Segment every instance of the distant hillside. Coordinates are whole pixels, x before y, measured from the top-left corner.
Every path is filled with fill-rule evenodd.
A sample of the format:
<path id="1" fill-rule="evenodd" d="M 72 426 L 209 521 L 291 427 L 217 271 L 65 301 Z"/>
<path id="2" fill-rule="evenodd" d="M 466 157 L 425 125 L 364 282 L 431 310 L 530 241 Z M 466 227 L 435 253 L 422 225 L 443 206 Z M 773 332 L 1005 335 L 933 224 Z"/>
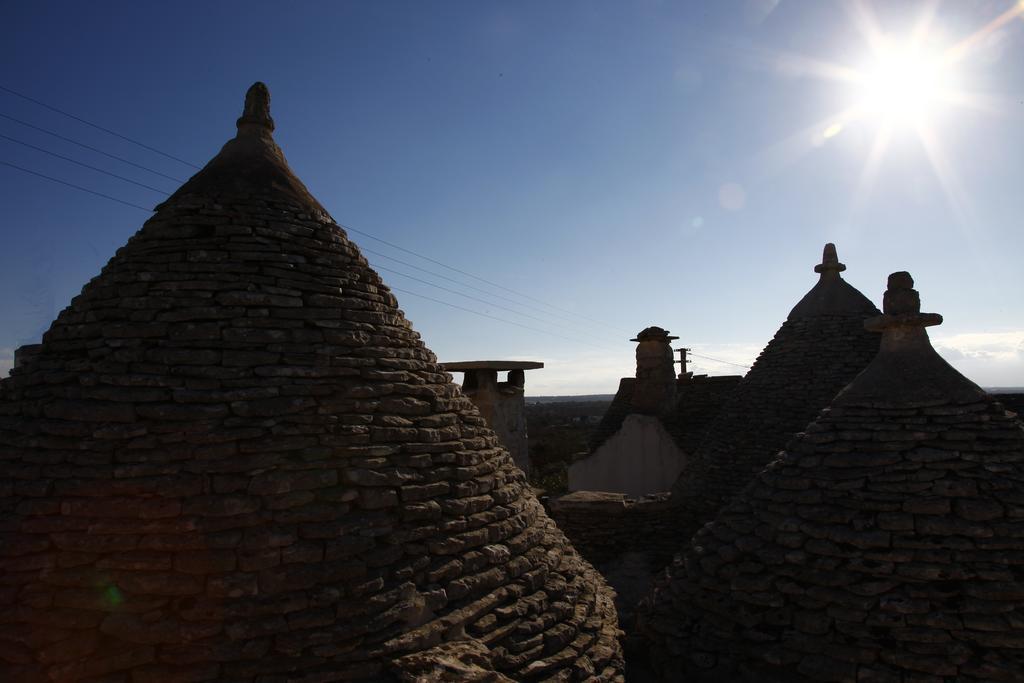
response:
<path id="1" fill-rule="evenodd" d="M 614 398 L 614 394 L 599 394 L 595 395 L 580 395 L 558 396 L 525 396 L 526 403 L 531 404 L 570 402 L 583 402 L 610 401 Z"/>
<path id="2" fill-rule="evenodd" d="M 614 394 L 593 394 L 591 395 L 540 396 L 526 396 L 525 401 L 529 404 L 562 403 L 592 402 L 601 401 L 610 401 L 614 398 Z M 1017 393 L 1024 394 L 1024 387 L 984 387 L 985 391 L 994 394 Z"/>

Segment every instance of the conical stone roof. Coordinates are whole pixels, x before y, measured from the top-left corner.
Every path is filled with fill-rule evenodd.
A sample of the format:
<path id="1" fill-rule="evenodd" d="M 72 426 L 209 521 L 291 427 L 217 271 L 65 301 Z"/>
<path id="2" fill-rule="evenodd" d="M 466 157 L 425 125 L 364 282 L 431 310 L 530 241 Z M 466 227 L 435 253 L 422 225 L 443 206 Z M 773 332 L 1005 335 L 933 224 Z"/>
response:
<path id="1" fill-rule="evenodd" d="M 453 642 L 474 639 L 467 648 L 476 671 L 492 669 L 514 679 L 619 679 L 623 667 L 612 597 L 599 575 L 577 555 L 528 490 L 523 475 L 399 310 L 395 299 L 353 244 L 289 169 L 273 138 L 267 89 L 259 82 L 250 89 L 236 135 L 208 165 L 171 196 L 54 321 L 38 353 L 0 386 L 0 681 L 319 681 L 409 678 L 409 667 L 447 656 Z"/>
<path id="2" fill-rule="evenodd" d="M 678 534 L 681 546 L 771 460 L 793 435 L 804 427 L 819 411 L 871 361 L 878 349 L 878 336 L 864 330 L 864 320 L 879 313 L 877 308 L 839 275 L 847 267 L 839 262 L 834 244 L 825 244 L 822 262 L 814 267 L 820 279 L 793 309 L 707 430 L 707 435 L 673 487 L 673 499 L 679 514 Z"/>
<path id="3" fill-rule="evenodd" d="M 652 660 L 666 680 L 837 681 L 1020 681 L 1024 663 L 1024 428 L 1015 417 L 936 355 L 923 327 L 941 322 L 941 316 L 922 313 L 908 273 L 890 275 L 883 315 L 869 321 L 869 326 L 883 333 L 879 355 L 755 480 L 695 537 L 669 583 L 659 588 L 641 626 L 652 645 Z"/>

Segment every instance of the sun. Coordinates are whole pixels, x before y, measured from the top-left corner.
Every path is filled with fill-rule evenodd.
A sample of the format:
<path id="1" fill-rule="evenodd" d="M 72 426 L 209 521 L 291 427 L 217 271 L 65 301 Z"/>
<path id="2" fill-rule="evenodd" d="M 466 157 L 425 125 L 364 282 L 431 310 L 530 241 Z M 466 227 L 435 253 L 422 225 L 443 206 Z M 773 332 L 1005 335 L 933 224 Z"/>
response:
<path id="1" fill-rule="evenodd" d="M 762 59 L 784 73 L 815 78 L 843 85 L 839 109 L 769 145 L 762 153 L 768 164 L 784 167 L 797 158 L 846 139 L 857 142 L 844 148 L 864 155 L 860 173 L 851 188 L 851 207 L 859 207 L 870 193 L 883 162 L 890 153 L 913 154 L 915 147 L 924 154 L 956 215 L 966 225 L 970 201 L 959 180 L 954 161 L 947 153 L 949 138 L 977 122 L 966 118 L 951 127 L 953 114 L 1005 114 L 1005 103 L 1000 95 L 970 89 L 972 69 L 978 68 L 974 55 L 984 51 L 994 34 L 1024 18 L 1024 0 L 1015 0 L 999 14 L 975 30 L 962 31 L 965 26 L 941 25 L 937 0 L 925 0 L 917 19 L 893 34 L 883 31 L 868 0 L 851 0 L 845 6 L 849 22 L 863 39 L 865 59 L 859 63 L 846 63 L 793 53 L 764 51 Z M 865 145 L 863 135 L 850 136 L 846 133 L 866 125 L 874 129 L 871 141 Z M 919 145 L 903 144 L 916 139 Z"/>
<path id="2" fill-rule="evenodd" d="M 862 115 L 879 119 L 883 124 L 916 128 L 926 124 L 950 99 L 949 94 L 955 90 L 954 66 L 939 52 L 931 52 L 909 39 L 902 41 L 887 41 L 875 49 L 875 53 L 866 65 L 857 71 L 856 84 L 859 98 L 858 107 Z"/>

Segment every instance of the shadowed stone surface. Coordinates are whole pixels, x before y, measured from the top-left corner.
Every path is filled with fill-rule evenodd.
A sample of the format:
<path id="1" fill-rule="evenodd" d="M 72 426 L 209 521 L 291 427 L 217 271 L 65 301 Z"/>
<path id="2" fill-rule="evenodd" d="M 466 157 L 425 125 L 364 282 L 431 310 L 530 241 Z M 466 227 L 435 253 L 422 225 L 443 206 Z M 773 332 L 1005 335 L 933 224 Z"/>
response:
<path id="1" fill-rule="evenodd" d="M 868 365 L 879 349 L 878 335 L 864 330 L 864 319 L 879 314 L 876 306 L 839 276 L 846 266 L 838 262 L 834 245 L 825 245 L 822 262 L 813 269 L 820 274 L 819 281 L 795 307 L 708 428 L 707 434 L 672 489 L 678 516 L 676 539 L 679 548 L 685 545 L 700 526 L 710 520 L 721 507 L 738 493 L 834 396 Z"/>
<path id="2" fill-rule="evenodd" d="M 544 363 L 535 361 L 506 361 L 484 360 L 480 361 L 465 361 L 443 364 L 442 368 L 448 372 L 465 372 L 461 389 L 464 395 L 470 398 L 491 429 L 496 433 L 505 449 L 509 452 L 517 466 L 529 477 L 530 467 L 528 432 L 525 403 L 525 370 L 544 368 Z M 507 381 L 498 381 L 498 371 L 508 371 Z"/>
<path id="3" fill-rule="evenodd" d="M 1024 670 L 1024 428 L 1012 413 L 950 367 L 932 349 L 924 327 L 942 321 L 936 314 L 922 314 L 908 274 L 891 275 L 883 314 L 866 323 L 883 334 L 878 356 L 791 444 L 697 535 L 641 612 L 640 629 L 651 645 L 651 661 L 664 680 L 835 681 L 1019 681 Z"/>
<path id="4" fill-rule="evenodd" d="M 735 375 L 721 376 L 696 375 L 678 379 L 676 384 L 674 405 L 658 417 L 683 453 L 693 453 L 707 435 L 715 417 L 724 405 L 728 404 L 731 396 L 741 382 L 741 378 Z M 595 428 L 588 441 L 589 455 L 597 452 L 606 441 L 617 433 L 628 416 L 635 413 L 632 402 L 636 378 L 621 378 L 618 390 L 599 424 Z"/>
<path id="5" fill-rule="evenodd" d="M 647 328 L 637 337 L 642 341 L 637 350 L 637 378 L 622 378 L 617 393 L 591 438 L 589 452 L 576 458 L 567 471 L 570 491 L 589 490 L 617 492 L 640 496 L 669 490 L 684 467 L 687 459 L 707 433 L 714 417 L 739 383 L 740 377 L 684 374 L 677 378 L 673 375 L 671 349 L 666 332 L 660 328 Z M 640 381 L 645 372 L 660 375 L 658 382 Z M 652 357 L 658 361 L 654 372 L 641 366 Z M 643 337 L 653 329 L 662 333 L 653 339 Z M 664 389 L 665 377 L 672 385 L 671 392 Z M 644 344 L 655 347 L 642 353 Z"/>
<path id="6" fill-rule="evenodd" d="M 354 245 L 293 175 L 273 140 L 267 89 L 259 83 L 250 90 L 235 140 L 166 202 L 56 319 L 39 348 L 0 384 L 0 681 L 296 681 L 379 680 L 404 676 L 395 659 L 459 641 L 480 654 L 494 675 L 480 680 L 619 680 L 623 669 L 612 595 L 596 572 L 577 555 L 528 490 L 522 474 L 398 309 L 396 300 Z"/>
<path id="7" fill-rule="evenodd" d="M 1016 413 L 1020 417 L 1024 412 L 1024 394 L 1018 393 L 999 393 L 994 396 L 1009 410 Z"/>
<path id="8" fill-rule="evenodd" d="M 632 341 L 637 342 L 635 383 L 632 404 L 633 411 L 644 414 L 658 415 L 673 404 L 675 398 L 676 378 L 673 366 L 673 353 L 670 342 L 679 338 L 670 335 L 668 330 L 655 326 L 651 326 L 641 331 Z"/>
<path id="9" fill-rule="evenodd" d="M 405 656 L 396 660 L 391 667 L 400 681 L 410 683 L 439 682 L 444 681 L 474 683 L 513 683 L 513 680 L 494 671 L 490 653 L 478 640 L 464 640 L 441 644 L 428 650 Z"/>
<path id="10" fill-rule="evenodd" d="M 569 467 L 569 490 L 595 490 L 625 493 L 640 496 L 669 490 L 687 459 L 706 434 L 713 418 L 740 380 L 738 376 L 709 377 L 686 372 L 684 361 L 678 378 L 675 373 L 671 342 L 679 338 L 660 327 L 652 326 L 642 330 L 632 341 L 636 342 L 636 377 L 621 379 L 618 390 L 605 414 L 589 440 L 587 453 Z"/>

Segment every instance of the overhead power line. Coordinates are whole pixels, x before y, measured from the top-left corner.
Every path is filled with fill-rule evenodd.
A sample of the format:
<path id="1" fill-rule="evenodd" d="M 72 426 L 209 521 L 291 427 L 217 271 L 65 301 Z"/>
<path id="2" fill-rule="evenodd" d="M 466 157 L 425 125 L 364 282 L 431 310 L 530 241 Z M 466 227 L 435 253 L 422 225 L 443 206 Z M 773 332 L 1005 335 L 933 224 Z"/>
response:
<path id="1" fill-rule="evenodd" d="M 180 158 L 104 127 L 48 104 L 4 86 L 0 84 L 0 90 L 50 110 L 111 135 L 178 162 L 194 168 L 199 169 L 200 167 Z"/>
<path id="2" fill-rule="evenodd" d="M 455 304 L 407 290 L 395 287 L 389 287 L 391 290 L 414 296 L 480 316 L 540 333 L 559 338 L 578 344 L 585 344 L 597 348 L 607 348 L 592 344 L 583 340 L 566 337 L 543 329 L 537 328 L 494 316 Z"/>
<path id="3" fill-rule="evenodd" d="M 620 332 L 624 330 L 604 322 L 549 303 L 539 298 L 518 291 L 399 245 L 349 225 L 338 224 L 343 228 L 468 278 L 563 314 L 558 315 L 531 305 L 409 263 L 364 247 L 363 251 L 377 255 L 483 294 L 567 323 L 578 326 L 582 323 L 566 320 L 565 315 L 602 327 Z M 4 86 L 0 85 L 1 90 L 146 149 L 198 169 L 199 166 L 64 110 Z M 2 117 L 141 169 L 180 182 L 180 180 L 86 144 L 1 113 Z M 123 177 L 6 136 L 2 136 L 14 142 L 28 146 L 43 152 L 158 192 L 165 192 Z M 149 209 L 48 176 L 6 163 L 7 165 L 53 181 L 147 211 Z M 469 297 L 487 304 L 549 324 L 551 322 L 500 305 Z M 461 296 L 468 296 L 452 291 Z"/>
<path id="4" fill-rule="evenodd" d="M 371 263 L 370 265 L 377 270 L 392 273 L 435 288 L 490 306 L 549 325 L 555 325 L 561 328 L 574 332 L 573 328 L 565 325 L 541 318 L 507 307 L 496 304 L 493 302 L 460 292 L 396 270 Z"/>
<path id="5" fill-rule="evenodd" d="M 569 338 L 552 332 L 495 316 L 472 309 L 400 288 L 390 287 L 391 291 L 397 291 L 441 304 L 487 318 L 578 343 L 584 343 L 591 346 L 597 346 L 582 340 Z M 0 164 L 22 172 L 46 179 L 78 190 L 150 213 L 151 209 L 102 193 L 44 174 L 1 160 Z M 493 303 L 469 297 L 488 305 L 494 305 Z M 411 278 L 426 284 L 433 284 L 417 278 Z M 447 288 L 442 289 L 456 294 L 460 294 Z M 516 313 L 512 309 L 506 309 Z"/>
<path id="6" fill-rule="evenodd" d="M 743 368 L 748 369 L 750 368 L 750 366 L 737 363 L 716 358 L 697 353 L 695 353 L 691 350 L 689 355 L 698 357 L 716 362 Z"/>
<path id="7" fill-rule="evenodd" d="M 152 209 L 130 202 L 57 178 L 28 169 L 6 161 L 0 161 L 0 164 L 24 173 L 42 178 L 112 201 L 150 213 Z M 574 339 L 545 330 L 488 314 L 404 289 L 391 287 L 392 291 L 398 291 L 425 299 L 477 315 L 545 334 L 579 343 L 580 339 Z M 442 287 L 421 279 L 383 267 L 374 266 L 378 269 L 396 273 L 422 283 L 436 287 L 448 292 L 469 298 L 484 304 L 497 307 L 521 315 L 533 318 L 546 324 L 551 324 L 550 322 L 468 295 L 463 294 L 449 288 Z M 592 346 L 597 346 L 583 340 L 582 343 Z"/>
<path id="8" fill-rule="evenodd" d="M 514 299 L 509 298 L 475 286 L 439 273 L 421 267 L 361 245 L 360 249 L 362 252 L 367 253 L 393 261 L 402 265 L 447 281 L 507 302 L 515 305 L 533 309 L 546 315 L 554 315 L 537 309 Z"/>
<path id="9" fill-rule="evenodd" d="M 169 193 L 163 189 L 153 187 L 91 165 L 57 153 L 25 142 L 2 134 L 0 134 L 0 138 L 52 156 L 106 175 L 158 193 L 166 196 Z"/>
<path id="10" fill-rule="evenodd" d="M 89 145 L 64 136 L 44 128 L 13 117 L 6 114 L 0 113 L 0 118 L 7 119 L 21 125 L 46 134 L 64 141 L 116 160 L 123 163 L 176 182 L 183 183 L 184 179 L 177 178 L 163 173 Z"/>
<path id="11" fill-rule="evenodd" d="M 423 284 L 481 303 L 519 315 L 533 319 L 546 324 L 550 324 L 549 321 L 514 310 L 474 296 L 465 294 L 456 290 L 432 283 L 426 280 L 386 267 L 371 263 L 370 266 L 377 270 L 392 273 Z"/>
<path id="12" fill-rule="evenodd" d="M 565 321 L 577 326 L 582 330 L 584 323 L 568 321 L 561 315 L 547 311 L 535 306 L 521 302 L 447 276 L 428 269 L 423 268 L 381 252 L 363 246 L 359 246 L 362 252 L 392 261 L 439 279 L 456 284 L 462 287 L 517 306 L 531 310 L 559 321 Z M 510 309 L 492 302 L 483 302 L 528 317 L 533 317 L 514 309 Z M 413 277 L 392 269 L 391 271 L 407 277 Z M 534 319 L 550 324 L 550 321 L 538 318 Z"/>
<path id="13" fill-rule="evenodd" d="M 36 176 L 70 187 L 122 204 L 143 210 L 148 213 L 152 213 L 152 209 L 113 197 L 63 180 L 21 167 L 6 161 L 0 161 L 0 165 L 7 166 L 28 174 Z"/>
<path id="14" fill-rule="evenodd" d="M 576 343 L 608 350 L 612 347 L 593 344 L 584 339 L 567 337 L 550 331 L 506 319 L 408 290 L 396 287 L 390 287 L 391 291 L 396 291 L 437 303 L 482 317 Z M 28 169 L 6 161 L 0 161 L 0 164 L 24 173 L 39 177 L 69 187 L 124 205 L 139 209 L 148 213 L 152 213 L 152 209 L 83 187 L 73 183 Z M 551 324 L 551 322 L 469 295 L 464 294 L 459 292 L 398 271 L 377 265 L 374 265 L 376 269 L 394 273 L 421 283 L 491 306 L 497 307 L 515 314 L 525 316 L 546 324 Z M 691 350 L 690 355 L 712 361 L 743 368 L 749 369 L 749 366 L 697 353 Z M 404 264 L 427 273 L 450 280 L 463 286 L 472 287 L 465 284 L 410 264 Z M 0 135 L 0 137 L 19 142 L 6 136 Z M 149 188 L 161 192 L 165 191 L 154 188 Z M 361 234 L 367 234 L 360 231 L 352 230 Z M 488 292 L 483 292 L 493 296 L 498 296 Z M 102 169 L 93 169 L 105 173 Z M 379 253 L 386 258 L 392 258 Z"/>
<path id="15" fill-rule="evenodd" d="M 569 310 L 552 305 L 544 301 L 517 291 L 434 259 L 365 232 L 339 222 L 339 226 L 349 231 L 357 233 L 401 251 L 407 253 L 450 270 L 497 288 L 514 294 L 525 299 L 533 301 L 558 311 L 584 319 L 602 326 L 618 330 L 616 328 L 600 321 L 595 320 Z"/>
<path id="16" fill-rule="evenodd" d="M 411 250 L 350 226 L 339 224 L 343 228 L 377 241 L 392 248 L 412 255 L 449 270 L 546 307 L 607 328 L 622 331 L 615 327 L 603 322 L 551 304 L 541 299 L 523 293 Z M 129 142 L 143 148 L 197 169 L 202 167 L 76 115 L 0 84 L 0 90 L 35 104 Z M 20 123 L 24 123 L 5 115 L 0 115 Z M 78 145 L 86 146 L 82 143 L 71 141 Z M 42 129 L 38 129 L 51 134 L 58 135 Z M 489 296 L 498 296 L 488 291 Z M 153 171 L 140 166 L 143 170 Z M 518 302 L 511 302 L 520 305 L 525 305 Z M 133 165 L 138 165 L 119 158 Z M 469 286 L 464 283 L 459 283 L 463 286 Z"/>

